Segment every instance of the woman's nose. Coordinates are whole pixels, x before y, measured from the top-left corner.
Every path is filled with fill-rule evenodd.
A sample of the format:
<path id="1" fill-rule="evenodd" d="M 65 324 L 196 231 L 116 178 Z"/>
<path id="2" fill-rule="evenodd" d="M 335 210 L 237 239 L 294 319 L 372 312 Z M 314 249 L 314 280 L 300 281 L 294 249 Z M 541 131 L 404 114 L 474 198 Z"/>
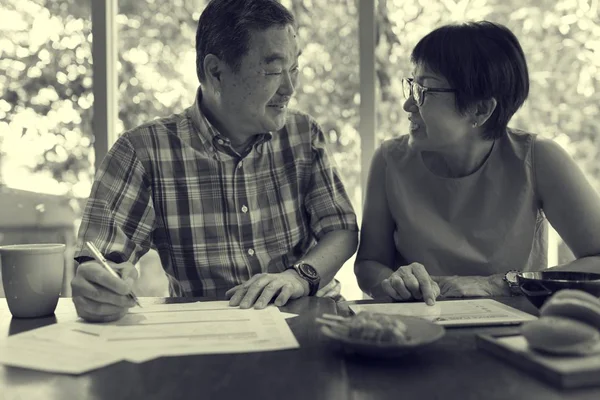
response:
<path id="1" fill-rule="evenodd" d="M 408 97 L 403 104 L 403 109 L 407 112 L 414 112 L 418 107 L 412 95 Z"/>

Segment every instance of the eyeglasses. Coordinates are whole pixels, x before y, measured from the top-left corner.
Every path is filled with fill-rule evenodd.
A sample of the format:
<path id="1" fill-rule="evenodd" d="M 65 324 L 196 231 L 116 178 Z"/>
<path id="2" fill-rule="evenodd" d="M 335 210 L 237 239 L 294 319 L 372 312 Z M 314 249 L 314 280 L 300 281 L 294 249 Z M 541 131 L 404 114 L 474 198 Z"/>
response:
<path id="1" fill-rule="evenodd" d="M 403 78 L 402 83 L 403 93 L 405 98 L 408 99 L 412 96 L 419 107 L 423 104 L 425 95 L 428 92 L 456 92 L 456 89 L 432 88 L 425 87 L 421 85 L 416 82 L 411 78 Z"/>

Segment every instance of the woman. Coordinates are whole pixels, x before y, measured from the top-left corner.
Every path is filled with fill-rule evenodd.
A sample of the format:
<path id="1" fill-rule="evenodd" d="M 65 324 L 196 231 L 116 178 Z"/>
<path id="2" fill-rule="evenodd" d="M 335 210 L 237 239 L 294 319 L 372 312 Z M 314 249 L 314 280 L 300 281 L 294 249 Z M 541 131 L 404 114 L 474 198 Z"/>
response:
<path id="1" fill-rule="evenodd" d="M 368 180 L 360 243 L 355 269 L 360 288 L 374 298 L 392 298 L 397 300 L 424 299 L 430 306 L 440 294 L 447 297 L 509 295 L 516 284 L 509 278 L 516 271 L 540 270 L 547 266 L 546 216 L 576 256 L 576 260 L 559 268 L 568 270 L 600 272 L 600 198 L 568 154 L 553 141 L 507 127 L 509 121 L 526 99 L 529 91 L 529 79 L 525 57 L 517 38 L 504 26 L 485 21 L 440 27 L 421 39 L 411 54 L 414 69 L 411 77 L 402 80 L 406 101 L 403 107 L 410 121 L 410 133 L 384 142 L 374 155 Z"/>

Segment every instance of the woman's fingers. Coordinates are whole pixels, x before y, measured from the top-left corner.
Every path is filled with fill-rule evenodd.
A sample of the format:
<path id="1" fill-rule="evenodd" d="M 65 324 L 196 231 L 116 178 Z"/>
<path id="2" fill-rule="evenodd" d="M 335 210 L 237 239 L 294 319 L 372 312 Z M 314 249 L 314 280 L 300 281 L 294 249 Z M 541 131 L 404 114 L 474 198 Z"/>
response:
<path id="1" fill-rule="evenodd" d="M 407 288 L 404 281 L 403 277 L 398 274 L 394 273 L 389 279 L 392 287 L 400 297 L 401 300 L 409 300 L 413 298 L 412 294 Z"/>
<path id="2" fill-rule="evenodd" d="M 388 280 L 391 287 L 402 300 L 418 299 L 422 299 L 429 305 L 435 304 L 435 300 L 439 294 L 439 288 L 433 280 L 423 265 L 418 263 L 414 263 L 399 268 Z"/>
<path id="3" fill-rule="evenodd" d="M 409 271 L 399 271 L 398 276 L 401 278 L 405 288 L 410 294 L 410 298 L 419 299 L 423 298 L 421 292 L 423 283 L 414 275 Z"/>
<path id="4" fill-rule="evenodd" d="M 402 300 L 402 298 L 398 293 L 392 286 L 390 280 L 391 277 L 382 281 L 381 286 L 385 294 L 391 297 L 392 299 L 397 300 Z"/>
<path id="5" fill-rule="evenodd" d="M 415 268 L 413 270 L 414 275 L 419 282 L 422 297 L 427 304 L 431 305 L 435 304 L 435 300 L 437 296 L 435 292 L 434 285 L 438 286 L 426 270 L 421 264 L 417 264 L 419 265 Z"/>

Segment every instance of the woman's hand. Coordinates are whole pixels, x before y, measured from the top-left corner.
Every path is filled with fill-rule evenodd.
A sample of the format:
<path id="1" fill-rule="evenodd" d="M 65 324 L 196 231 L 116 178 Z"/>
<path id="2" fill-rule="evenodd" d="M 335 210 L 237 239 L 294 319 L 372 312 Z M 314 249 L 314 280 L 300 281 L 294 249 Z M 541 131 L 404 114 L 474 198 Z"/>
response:
<path id="1" fill-rule="evenodd" d="M 422 264 L 416 263 L 411 263 L 410 265 L 402 266 L 395 271 L 389 278 L 385 279 L 381 282 L 381 288 L 385 294 L 396 300 L 402 300 L 423 299 L 429 305 L 435 304 L 435 300 L 440 294 L 440 288 L 430 275 Z"/>

